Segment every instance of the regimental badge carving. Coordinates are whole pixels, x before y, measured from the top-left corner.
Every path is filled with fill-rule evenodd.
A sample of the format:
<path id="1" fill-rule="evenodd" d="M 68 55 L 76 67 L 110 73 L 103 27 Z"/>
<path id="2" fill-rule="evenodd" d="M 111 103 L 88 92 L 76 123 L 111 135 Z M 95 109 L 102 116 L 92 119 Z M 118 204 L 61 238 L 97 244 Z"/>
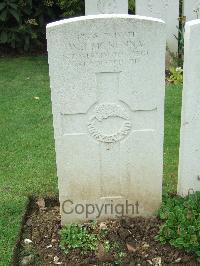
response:
<path id="1" fill-rule="evenodd" d="M 169 0 L 162 0 L 163 2 L 163 8 L 167 9 L 169 6 Z"/>
<path id="2" fill-rule="evenodd" d="M 153 13 L 153 5 L 152 0 L 148 0 L 147 6 L 147 10 L 148 9 L 150 13 Z"/>
<path id="3" fill-rule="evenodd" d="M 153 15 L 158 17 L 159 18 L 163 18 L 163 20 L 166 16 L 166 12 L 169 6 L 169 0 L 161 0 L 160 3 L 160 9 L 157 2 L 157 4 L 154 4 L 156 3 L 152 1 L 154 0 L 148 0 L 147 7 L 148 11 Z"/>
<path id="4" fill-rule="evenodd" d="M 104 14 L 109 13 L 115 13 L 116 8 L 117 10 L 117 5 L 116 0 L 98 0 L 97 7 L 100 13 Z"/>
<path id="5" fill-rule="evenodd" d="M 200 0 L 196 0 L 195 6 L 193 10 L 193 11 L 195 14 L 197 19 L 199 19 L 200 15 Z"/>
<path id="6" fill-rule="evenodd" d="M 98 141 L 105 143 L 114 143 L 120 141 L 126 137 L 129 133 L 132 127 L 131 122 L 129 119 L 129 117 L 128 113 L 124 108 L 117 104 L 113 103 L 105 103 L 97 105 L 94 111 L 95 113 L 93 117 L 89 120 L 88 125 L 88 130 L 91 136 L 95 138 Z M 119 127 L 118 131 L 112 134 L 106 134 L 101 126 L 101 123 L 110 118 L 119 119 L 120 117 L 121 121 L 121 127 Z M 99 125 L 100 123 L 100 126 L 96 126 Z M 112 127 L 112 125 L 109 126 Z"/>

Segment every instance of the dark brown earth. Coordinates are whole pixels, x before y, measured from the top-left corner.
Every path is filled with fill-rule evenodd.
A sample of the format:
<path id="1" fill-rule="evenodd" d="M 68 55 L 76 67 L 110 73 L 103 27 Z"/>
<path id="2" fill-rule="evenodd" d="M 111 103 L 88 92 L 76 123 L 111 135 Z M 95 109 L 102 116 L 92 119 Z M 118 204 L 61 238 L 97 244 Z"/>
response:
<path id="1" fill-rule="evenodd" d="M 48 203 L 43 200 L 39 200 L 26 219 L 21 239 L 20 250 L 18 256 L 19 260 L 18 265 L 65 265 L 69 266 L 82 265 L 120 265 L 141 266 L 152 265 L 156 266 L 167 265 L 184 265 L 191 266 L 200 265 L 192 255 L 176 249 L 168 245 L 162 245 L 153 238 L 158 234 L 161 221 L 156 218 L 147 219 L 141 218 L 136 218 L 132 219 L 128 218 L 124 218 L 119 220 L 109 220 L 102 224 L 104 228 L 105 226 L 108 230 L 106 237 L 107 240 L 114 243 L 118 243 L 118 250 L 113 250 L 108 252 L 104 250 L 103 246 L 100 242 L 96 252 L 82 255 L 80 250 L 75 250 L 66 255 L 59 247 L 59 237 L 58 233 L 61 227 L 60 220 L 59 209 L 59 205 L 48 207 Z M 84 224 L 90 231 L 93 230 L 90 223 Z M 24 244 L 24 239 L 29 239 L 33 242 L 29 244 Z M 97 226 L 101 231 L 102 223 L 100 223 Z M 119 254 L 124 254 L 119 260 Z"/>

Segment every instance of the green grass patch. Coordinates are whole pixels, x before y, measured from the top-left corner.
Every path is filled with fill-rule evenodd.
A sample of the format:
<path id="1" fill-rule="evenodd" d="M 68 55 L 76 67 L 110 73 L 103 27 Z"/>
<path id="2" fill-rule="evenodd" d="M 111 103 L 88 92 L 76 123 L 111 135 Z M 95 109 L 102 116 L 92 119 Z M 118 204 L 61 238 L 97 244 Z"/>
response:
<path id="1" fill-rule="evenodd" d="M 0 265 L 5 266 L 10 264 L 14 245 L 18 235 L 22 216 L 24 213 L 28 195 L 49 196 L 58 194 L 57 183 L 53 134 L 50 94 L 48 71 L 47 57 L 39 56 L 41 57 L 11 58 L 6 58 L 0 59 L 0 133 L 0 191 L 1 195 L 0 202 Z M 165 152 L 164 159 L 164 191 L 176 192 L 179 135 L 181 96 L 181 88 L 174 86 L 168 86 L 166 90 Z"/>
<path id="2" fill-rule="evenodd" d="M 168 85 L 166 88 L 165 111 L 165 129 L 164 152 L 164 178 L 163 183 L 165 192 L 176 193 L 177 187 L 178 160 L 179 146 L 180 127 L 181 113 L 181 106 L 182 86 Z"/>
<path id="3" fill-rule="evenodd" d="M 13 248 L 18 235 L 22 216 L 24 212 L 28 196 L 33 194 L 38 195 L 55 195 L 57 192 L 57 183 L 55 163 L 55 156 L 53 140 L 52 116 L 51 112 L 50 95 L 48 72 L 47 57 L 35 57 L 31 58 L 1 59 L 0 64 L 0 128 L 0 191 L 1 195 L 0 202 L 0 265 L 6 266 L 10 264 Z"/>

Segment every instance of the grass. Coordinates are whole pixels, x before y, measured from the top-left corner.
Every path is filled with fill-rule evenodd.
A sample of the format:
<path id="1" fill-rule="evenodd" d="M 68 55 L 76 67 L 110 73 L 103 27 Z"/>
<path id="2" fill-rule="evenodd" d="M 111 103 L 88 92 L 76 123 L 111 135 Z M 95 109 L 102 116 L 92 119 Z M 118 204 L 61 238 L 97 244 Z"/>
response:
<path id="1" fill-rule="evenodd" d="M 21 218 L 24 211 L 28 195 L 33 194 L 43 195 L 47 194 L 51 195 L 57 193 L 57 184 L 53 138 L 52 117 L 51 113 L 50 96 L 47 61 L 46 57 L 39 57 L 36 58 L 0 59 L 0 66 L 0 143 L 0 191 L 1 195 L 0 200 L 0 265 L 10 265 L 10 261 L 14 244 L 19 230 Z"/>
<path id="2" fill-rule="evenodd" d="M 165 111 L 165 130 L 164 153 L 164 181 L 163 183 L 164 187 L 164 191 L 172 193 L 176 192 L 177 186 L 178 159 L 179 147 L 180 126 L 181 110 L 181 102 L 182 90 L 181 86 L 168 85 L 166 88 Z"/>
<path id="3" fill-rule="evenodd" d="M 27 57 L 25 58 L 6 58 L 0 60 L 0 155 L 0 244 L 0 266 L 6 266 L 11 264 L 12 251 L 19 232 L 21 220 L 27 201 L 27 195 L 54 195 L 58 193 L 57 188 L 57 183 L 53 134 L 50 96 L 47 57 Z M 181 87 L 167 86 L 166 91 L 165 155 L 164 156 L 164 190 L 173 192 L 176 190 L 178 154 L 181 94 Z"/>

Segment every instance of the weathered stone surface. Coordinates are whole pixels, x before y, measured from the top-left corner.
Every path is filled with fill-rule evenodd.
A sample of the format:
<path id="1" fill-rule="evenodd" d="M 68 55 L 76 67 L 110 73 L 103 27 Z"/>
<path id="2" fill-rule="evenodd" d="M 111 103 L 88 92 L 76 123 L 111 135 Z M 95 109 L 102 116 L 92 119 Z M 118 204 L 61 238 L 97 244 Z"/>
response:
<path id="1" fill-rule="evenodd" d="M 181 129 L 180 146 L 179 172 L 178 193 L 181 195 L 186 195 L 189 193 L 196 191 L 200 191 L 200 97 L 199 93 L 200 79 L 199 71 L 200 67 L 200 20 L 197 20 L 186 23 L 185 32 L 185 49 L 184 72 L 184 87 L 183 92 L 182 115 Z"/>
<path id="2" fill-rule="evenodd" d="M 178 22 L 179 14 L 179 0 L 136 0 L 136 14 L 146 16 L 153 17 L 161 19 L 166 22 L 167 34 L 167 45 L 170 51 L 176 54 L 178 51 L 178 42 L 175 36 L 178 37 L 178 30 L 179 20 Z"/>
<path id="3" fill-rule="evenodd" d="M 200 18 L 200 0 L 184 0 L 183 9 L 184 7 L 184 11 L 183 13 L 185 17 L 186 15 L 186 21 L 188 21 L 198 19 Z"/>
<path id="4" fill-rule="evenodd" d="M 61 205 L 62 223 L 78 222 L 88 219 L 104 219 L 109 217 L 113 218 L 123 211 L 125 215 L 152 215 L 160 207 L 162 193 L 163 145 L 163 124 L 165 80 L 165 46 L 166 42 L 165 25 L 161 20 L 136 16 L 122 15 L 102 15 L 70 19 L 48 24 L 47 29 L 48 49 L 53 111 L 60 198 Z M 85 213 L 87 208 L 90 214 Z M 131 203 L 135 206 L 127 206 Z"/>
<path id="5" fill-rule="evenodd" d="M 85 14 L 88 15 L 109 14 L 128 14 L 128 0 L 85 0 Z"/>

